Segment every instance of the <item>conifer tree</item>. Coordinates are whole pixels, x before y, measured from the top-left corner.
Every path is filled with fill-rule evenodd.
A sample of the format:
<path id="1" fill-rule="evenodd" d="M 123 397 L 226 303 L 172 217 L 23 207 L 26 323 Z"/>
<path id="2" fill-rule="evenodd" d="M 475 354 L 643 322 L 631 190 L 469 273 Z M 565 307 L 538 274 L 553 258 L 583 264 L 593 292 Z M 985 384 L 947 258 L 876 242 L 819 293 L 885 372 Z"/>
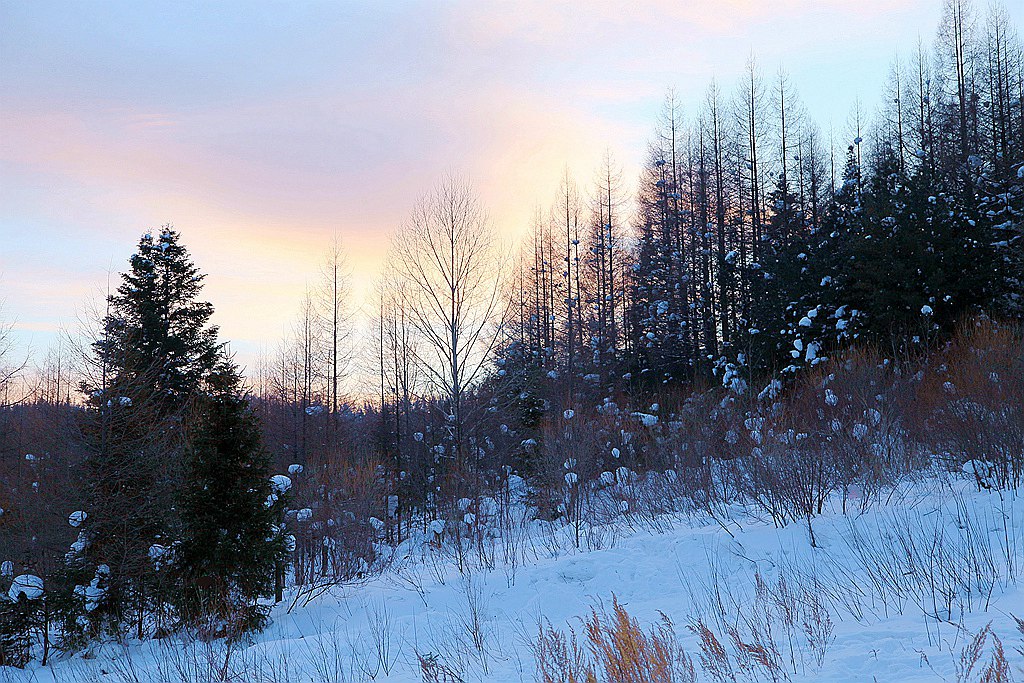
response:
<path id="1" fill-rule="evenodd" d="M 165 415 L 181 410 L 197 388 L 217 363 L 221 348 L 217 340 L 218 328 L 208 323 L 214 309 L 210 303 L 197 300 L 205 277 L 193 263 L 177 232 L 168 226 L 162 229 L 156 239 L 149 231 L 140 239 L 136 253 L 130 259 L 130 271 L 122 275 L 123 282 L 109 300 L 109 311 L 104 323 L 104 337 L 93 345 L 98 359 L 113 370 L 116 382 L 128 384 L 151 372 L 142 384 L 153 389 L 159 397 L 160 412 Z"/>
<path id="2" fill-rule="evenodd" d="M 82 387 L 91 408 L 85 429 L 90 449 L 86 463 L 89 515 L 76 559 L 82 584 L 91 582 L 93 572 L 106 567 L 103 595 L 88 611 L 93 630 L 119 631 L 131 621 L 142 636 L 147 613 L 165 599 L 151 557 L 151 547 L 168 547 L 176 531 L 175 489 L 180 483 L 184 432 L 183 421 L 188 404 L 216 363 L 221 348 L 217 340 L 217 328 L 208 324 L 213 305 L 197 300 L 203 278 L 179 239 L 179 234 L 168 226 L 155 237 L 150 231 L 143 235 L 117 290 L 108 297 L 101 338 L 93 344 L 93 375 Z"/>
<path id="3" fill-rule="evenodd" d="M 174 600 L 187 623 L 209 616 L 228 635 L 262 626 L 265 612 L 256 599 L 273 592 L 275 564 L 284 556 L 284 538 L 274 524 L 277 510 L 265 502 L 274 500 L 268 478 L 269 458 L 261 443 L 260 427 L 244 396 L 242 379 L 232 359 L 223 356 L 204 382 L 207 388 L 195 401 L 192 413 L 196 423 L 190 432 L 185 457 L 182 486 L 177 497 L 181 524 L 173 554 Z"/>
<path id="4" fill-rule="evenodd" d="M 947 189 L 925 169 L 909 178 L 900 173 L 897 156 L 889 147 L 879 150 L 863 194 L 863 207 L 851 246 L 847 268 L 848 284 L 842 293 L 843 301 L 866 315 L 860 324 L 862 332 L 877 341 L 907 337 L 912 345 L 940 328 L 950 331 L 963 313 L 988 306 L 996 297 L 1001 270 L 997 267 L 989 222 L 981 216 L 976 203 L 966 200 L 956 185 Z"/>
<path id="5" fill-rule="evenodd" d="M 223 617 L 243 611 L 245 626 L 259 626 L 260 612 L 253 609 L 256 598 L 267 593 L 281 545 L 264 505 L 268 495 L 268 461 L 261 448 L 258 427 L 241 395 L 241 378 L 218 339 L 218 328 L 209 323 L 214 307 L 199 299 L 204 277 L 195 266 L 178 233 L 169 227 L 143 236 L 118 289 L 108 298 L 102 338 L 93 344 L 94 376 L 81 387 L 89 399 L 87 481 L 89 508 L 82 535 L 69 556 L 69 567 L 94 589 L 87 610 L 93 632 L 103 629 L 121 633 L 130 622 L 142 638 L 151 614 L 171 616 L 190 624 L 205 614 Z M 179 609 L 168 615 L 167 603 Z"/>

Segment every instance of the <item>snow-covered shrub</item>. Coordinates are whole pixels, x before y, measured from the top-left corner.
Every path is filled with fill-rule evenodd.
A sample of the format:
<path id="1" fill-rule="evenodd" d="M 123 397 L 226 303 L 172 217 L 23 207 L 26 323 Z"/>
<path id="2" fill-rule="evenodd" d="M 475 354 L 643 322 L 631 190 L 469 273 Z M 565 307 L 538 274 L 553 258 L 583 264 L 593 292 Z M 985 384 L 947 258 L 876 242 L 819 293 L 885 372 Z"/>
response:
<path id="1" fill-rule="evenodd" d="M 376 543 L 394 531 L 397 510 L 394 501 L 390 505 L 383 495 L 384 485 L 377 466 L 373 461 L 355 467 L 336 455 L 313 453 L 302 471 L 293 472 L 290 507 L 283 520 L 283 531 L 295 538 L 295 551 L 292 557 L 294 582 L 300 586 L 313 586 L 350 579 L 361 575 L 376 564 L 377 556 Z"/>

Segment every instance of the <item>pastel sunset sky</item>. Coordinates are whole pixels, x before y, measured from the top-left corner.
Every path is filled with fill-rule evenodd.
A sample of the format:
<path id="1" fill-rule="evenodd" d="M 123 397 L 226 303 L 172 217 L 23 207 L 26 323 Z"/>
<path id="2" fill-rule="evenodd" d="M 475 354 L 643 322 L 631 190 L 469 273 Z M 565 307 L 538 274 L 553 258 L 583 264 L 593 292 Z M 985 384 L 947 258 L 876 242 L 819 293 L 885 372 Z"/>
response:
<path id="1" fill-rule="evenodd" d="M 811 114 L 823 128 L 845 134 L 848 113 L 857 96 L 873 111 L 896 49 L 910 53 L 920 36 L 930 45 L 941 13 L 940 0 L 652 0 L 637 2 L 260 2 L 64 2 L 0 0 L 0 300 L 21 344 L 44 350 L 61 326 L 74 328 L 76 312 L 105 288 L 108 272 L 122 270 L 142 231 L 169 222 L 181 231 L 200 268 L 209 274 L 205 294 L 217 309 L 216 320 L 243 358 L 283 336 L 335 230 L 342 237 L 352 267 L 357 306 L 372 287 L 392 233 L 417 201 L 446 172 L 468 177 L 484 200 L 495 227 L 510 241 L 527 229 L 537 206 L 550 203 L 566 167 L 586 188 L 605 149 L 611 149 L 631 186 L 668 87 L 674 87 L 688 113 L 695 111 L 712 77 L 730 94 L 752 51 L 767 76 L 783 64 Z M 1018 26 L 1024 19 L 1024 3 L 1006 3 Z"/>

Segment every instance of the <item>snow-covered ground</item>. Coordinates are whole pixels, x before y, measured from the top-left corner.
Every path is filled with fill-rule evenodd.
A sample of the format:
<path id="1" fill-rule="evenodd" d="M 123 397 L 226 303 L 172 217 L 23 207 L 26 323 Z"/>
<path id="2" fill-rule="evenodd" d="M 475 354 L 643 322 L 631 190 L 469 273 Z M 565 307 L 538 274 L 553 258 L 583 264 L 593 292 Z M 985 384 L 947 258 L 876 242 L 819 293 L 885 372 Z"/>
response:
<path id="1" fill-rule="evenodd" d="M 957 681 L 963 651 L 990 621 L 1018 680 L 1024 678 L 1024 640 L 1013 617 L 1024 617 L 1024 591 L 1014 581 L 1024 570 L 1024 497 L 975 492 L 970 482 L 941 483 L 931 480 L 902 489 L 861 515 L 830 510 L 813 521 L 815 548 L 804 523 L 780 529 L 739 507 L 718 518 L 677 518 L 661 533 L 628 526 L 628 516 L 590 538 L 597 550 L 575 550 L 569 532 L 534 521 L 514 547 L 518 563 L 504 561 L 506 545 L 497 543 L 493 568 L 480 567 L 478 552 L 467 553 L 464 573 L 456 570 L 451 552 L 414 539 L 401 547 L 390 571 L 361 583 L 332 588 L 316 595 L 294 593 L 273 611 L 273 623 L 251 643 L 228 651 L 222 643 L 185 645 L 180 639 L 104 646 L 27 672 L 5 672 L 8 679 L 41 681 L 202 680 L 212 667 L 244 673 L 234 681 L 424 681 L 423 667 L 434 680 L 534 681 L 533 645 L 542 619 L 558 629 L 580 631 L 581 620 L 596 606 L 610 606 L 613 595 L 642 625 L 653 624 L 664 614 L 674 622 L 679 639 L 700 670 L 701 647 L 694 626 L 699 618 L 725 644 L 737 680 L 773 680 L 768 669 L 738 659 L 725 630 L 732 624 L 741 640 L 752 641 L 755 630 L 772 642 L 783 677 L 796 681 Z M 969 680 L 976 680 L 994 642 L 990 636 Z M 698 680 L 717 680 L 701 672 Z"/>

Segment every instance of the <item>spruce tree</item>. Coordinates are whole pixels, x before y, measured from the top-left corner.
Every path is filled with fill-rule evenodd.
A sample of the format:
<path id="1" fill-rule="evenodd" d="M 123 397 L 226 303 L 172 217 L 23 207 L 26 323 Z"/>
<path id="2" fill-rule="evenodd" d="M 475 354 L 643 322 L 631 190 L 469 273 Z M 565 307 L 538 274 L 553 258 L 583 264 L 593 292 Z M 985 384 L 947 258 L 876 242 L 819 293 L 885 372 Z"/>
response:
<path id="1" fill-rule="evenodd" d="M 205 277 L 193 263 L 177 232 L 166 225 L 155 239 L 149 231 L 139 240 L 137 252 L 130 257 L 130 271 L 122 275 L 122 283 L 109 299 L 109 312 L 105 320 L 105 336 L 94 345 L 98 359 L 113 369 L 118 383 L 131 384 L 135 379 L 155 393 L 164 416 L 181 410 L 216 364 L 221 352 L 217 327 L 209 324 L 214 306 L 197 299 Z"/>
<path id="2" fill-rule="evenodd" d="M 647 386 L 692 378 L 694 363 L 694 351 L 690 342 L 688 288 L 684 250 L 679 240 L 680 207 L 681 195 L 671 165 L 665 158 L 665 150 L 655 147 L 651 152 L 653 158 L 644 171 L 645 181 L 638 196 L 637 228 L 639 233 L 635 251 L 635 262 L 630 271 L 629 322 L 631 326 L 629 333 L 633 340 L 632 373 L 643 385 Z"/>
<path id="3" fill-rule="evenodd" d="M 181 524 L 173 554 L 174 600 L 187 623 L 211 617 L 215 633 L 229 635 L 262 626 L 266 611 L 256 602 L 273 591 L 275 565 L 283 557 L 285 541 L 273 522 L 278 514 L 267 475 L 270 459 L 262 445 L 259 425 L 243 393 L 243 383 L 237 367 L 231 359 L 223 356 L 205 381 L 206 389 L 194 402 L 195 426 L 190 430 L 183 471 L 183 483 L 177 498 Z"/>
<path id="4" fill-rule="evenodd" d="M 176 231 L 167 226 L 156 236 L 144 234 L 117 291 L 109 297 L 102 338 L 93 344 L 95 377 L 82 385 L 91 407 L 86 425 L 90 449 L 86 472 L 90 506 L 82 537 L 69 556 L 69 567 L 77 570 L 79 583 L 102 590 L 87 609 L 93 632 L 101 628 L 121 633 L 127 624 L 135 624 L 140 638 L 153 613 L 171 618 L 164 626 L 195 623 L 207 613 L 245 617 L 237 626 L 258 626 L 260 613 L 252 608 L 257 597 L 266 595 L 281 544 L 268 516 L 268 461 L 260 446 L 258 427 L 241 394 L 241 380 L 210 322 L 214 307 L 199 299 L 203 278 Z M 164 609 L 167 603 L 177 608 L 177 613 Z"/>
<path id="5" fill-rule="evenodd" d="M 965 202 L 956 187 L 944 191 L 942 184 L 925 169 L 908 178 L 900 172 L 893 150 L 882 149 L 864 191 L 863 208 L 856 234 L 852 242 L 844 300 L 866 314 L 860 325 L 862 333 L 877 341 L 906 337 L 910 344 L 923 342 L 928 335 L 941 331 L 949 332 L 963 314 L 989 308 L 999 290 L 1000 271 L 997 267 L 989 223 L 972 203 Z"/>
<path id="6" fill-rule="evenodd" d="M 789 360 L 788 320 L 794 313 L 793 303 L 800 290 L 803 269 L 806 263 L 806 237 L 795 198 L 790 191 L 785 175 L 781 173 L 777 184 L 769 196 L 773 211 L 766 226 L 763 243 L 759 247 L 759 259 L 745 268 L 744 276 L 749 282 L 751 297 L 744 333 L 747 342 L 741 345 L 747 355 L 746 360 L 752 374 L 779 371 Z"/>
<path id="7" fill-rule="evenodd" d="M 209 325 L 213 305 L 197 300 L 204 276 L 199 272 L 175 230 L 165 226 L 156 237 L 149 231 L 142 236 L 116 291 L 108 297 L 101 338 L 93 344 L 93 377 L 82 385 L 90 408 L 85 427 L 90 452 L 85 465 L 90 513 L 70 565 L 78 569 L 80 585 L 90 584 L 99 568 L 107 568 L 103 598 L 87 611 L 93 633 L 103 630 L 119 633 L 131 623 L 142 637 L 149 612 L 162 612 L 157 608 L 166 598 L 166 587 L 151 558 L 151 548 L 169 546 L 176 532 L 175 492 L 181 481 L 181 460 L 184 444 L 183 420 L 190 401 L 214 366 L 221 351 L 216 327 Z"/>

